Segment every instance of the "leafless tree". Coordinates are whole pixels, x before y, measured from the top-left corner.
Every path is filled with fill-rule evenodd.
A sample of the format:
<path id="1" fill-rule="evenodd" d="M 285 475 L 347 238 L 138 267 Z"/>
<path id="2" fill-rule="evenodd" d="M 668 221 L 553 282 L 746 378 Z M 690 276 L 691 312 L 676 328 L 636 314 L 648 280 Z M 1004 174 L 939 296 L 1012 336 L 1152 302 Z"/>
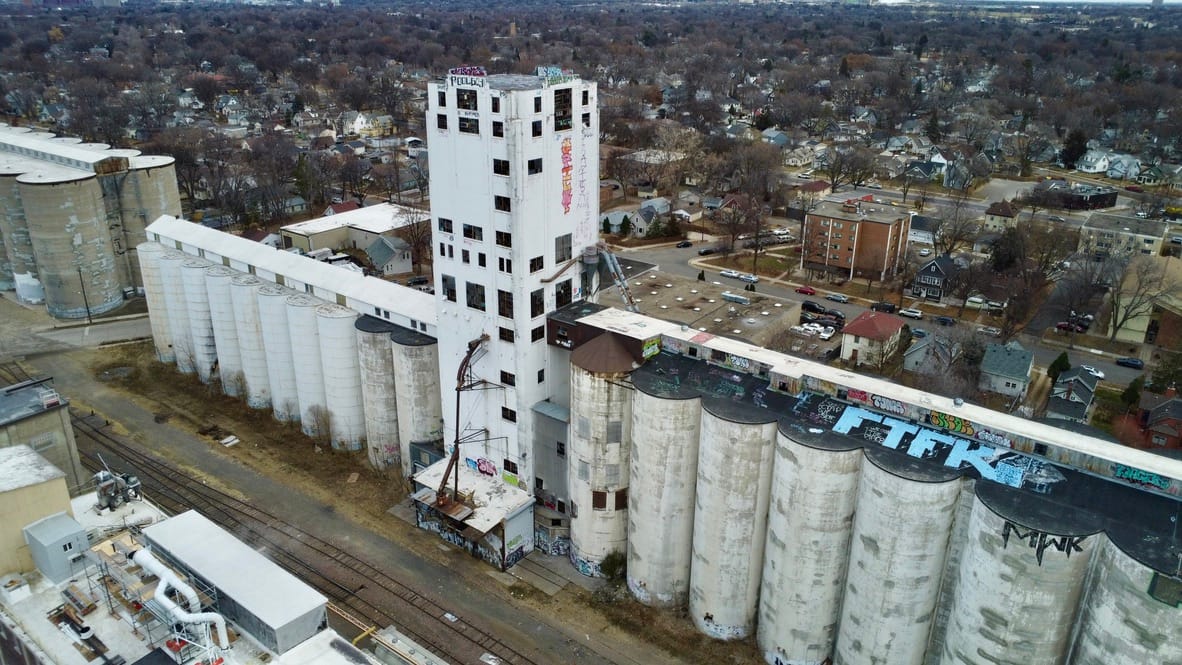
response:
<path id="1" fill-rule="evenodd" d="M 937 220 L 933 233 L 933 244 L 937 255 L 952 254 L 967 246 L 970 248 L 979 233 L 979 225 L 972 210 L 968 209 L 965 204 L 967 197 L 965 192 L 957 192 L 948 199 L 949 203 L 938 208 L 933 215 Z"/>
<path id="2" fill-rule="evenodd" d="M 432 230 L 428 213 L 420 208 L 409 208 L 404 208 L 407 212 L 410 222 L 398 229 L 399 236 L 410 246 L 413 267 L 416 275 L 421 273 L 423 263 L 425 259 L 429 260 L 431 246 Z"/>
<path id="3" fill-rule="evenodd" d="M 1182 294 L 1182 282 L 1168 270 L 1168 262 L 1177 260 L 1172 258 L 1162 259 L 1154 257 L 1136 256 L 1129 263 L 1123 272 L 1120 281 L 1115 284 L 1109 294 L 1111 302 L 1109 333 L 1109 339 L 1114 340 L 1119 331 L 1135 318 L 1149 315 L 1158 301 L 1165 297 L 1175 297 Z"/>

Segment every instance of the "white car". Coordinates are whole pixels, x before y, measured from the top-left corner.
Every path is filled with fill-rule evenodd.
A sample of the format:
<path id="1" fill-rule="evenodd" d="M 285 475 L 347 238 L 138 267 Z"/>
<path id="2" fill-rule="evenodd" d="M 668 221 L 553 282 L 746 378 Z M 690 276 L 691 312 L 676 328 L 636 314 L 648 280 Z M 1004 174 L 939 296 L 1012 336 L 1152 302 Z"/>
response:
<path id="1" fill-rule="evenodd" d="M 907 308 L 908 309 L 903 309 L 898 312 L 898 315 L 903 317 L 910 318 L 918 320 L 922 320 L 923 316 L 923 312 L 917 309 Z"/>
<path id="2" fill-rule="evenodd" d="M 932 255 L 932 250 L 928 248 L 924 248 L 918 251 L 918 255 L 921 257 L 926 257 Z"/>
<path id="3" fill-rule="evenodd" d="M 978 327 L 976 332 L 986 335 L 994 337 L 1001 337 L 1002 333 L 1001 329 L 994 327 Z"/>
<path id="4" fill-rule="evenodd" d="M 810 322 L 801 324 L 801 328 L 802 327 L 814 333 L 819 333 L 823 332 L 826 327 L 814 322 Z"/>
<path id="5" fill-rule="evenodd" d="M 759 283 L 759 278 L 755 274 L 746 273 L 739 275 L 739 280 L 749 283 Z"/>
<path id="6" fill-rule="evenodd" d="M 1080 369 L 1086 372 L 1096 378 L 1101 380 L 1105 378 L 1105 374 L 1101 371 L 1092 366 L 1088 365 L 1079 365 Z"/>
<path id="7" fill-rule="evenodd" d="M 729 269 L 725 269 L 720 271 L 720 275 L 723 277 L 738 278 L 743 274 L 735 270 Z"/>
<path id="8" fill-rule="evenodd" d="M 869 181 L 865 183 L 865 187 L 872 189 L 882 189 L 882 185 L 878 182 L 874 181 Z"/>
<path id="9" fill-rule="evenodd" d="M 835 335 L 836 331 L 835 327 L 826 326 L 819 335 L 820 340 L 829 340 Z"/>

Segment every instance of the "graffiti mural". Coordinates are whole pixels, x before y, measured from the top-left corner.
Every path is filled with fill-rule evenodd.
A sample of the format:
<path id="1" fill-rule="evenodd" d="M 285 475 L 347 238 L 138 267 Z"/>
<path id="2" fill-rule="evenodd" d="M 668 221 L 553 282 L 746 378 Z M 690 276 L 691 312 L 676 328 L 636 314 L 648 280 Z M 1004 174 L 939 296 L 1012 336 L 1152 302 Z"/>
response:
<path id="1" fill-rule="evenodd" d="M 1115 478 L 1130 481 L 1135 484 L 1150 486 L 1165 490 L 1170 489 L 1170 481 L 1160 475 L 1119 464 L 1113 464 L 1113 473 Z"/>
<path id="2" fill-rule="evenodd" d="M 1007 520 L 1004 525 L 1002 532 L 1003 548 L 1007 550 L 1011 534 L 1018 542 L 1025 541 L 1028 547 L 1035 551 L 1035 556 L 1039 566 L 1043 563 L 1044 553 L 1049 549 L 1064 553 L 1069 559 L 1073 551 L 1082 553 L 1083 549 L 1080 545 L 1088 536 L 1058 536 L 1031 529 L 1027 530 Z"/>
<path id="3" fill-rule="evenodd" d="M 561 197 L 564 214 L 569 214 L 573 197 L 572 181 L 573 169 L 572 140 L 568 137 L 564 137 L 561 142 L 561 173 L 562 193 Z"/>

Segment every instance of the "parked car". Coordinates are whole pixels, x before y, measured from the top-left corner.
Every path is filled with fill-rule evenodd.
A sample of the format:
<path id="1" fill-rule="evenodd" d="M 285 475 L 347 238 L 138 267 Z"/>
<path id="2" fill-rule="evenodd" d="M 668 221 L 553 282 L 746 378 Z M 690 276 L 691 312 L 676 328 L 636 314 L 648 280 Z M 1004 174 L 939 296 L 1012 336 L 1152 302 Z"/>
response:
<path id="1" fill-rule="evenodd" d="M 933 318 L 933 321 L 940 325 L 945 326 L 950 326 L 955 325 L 956 321 L 953 317 L 945 316 L 937 316 Z"/>
<path id="2" fill-rule="evenodd" d="M 1144 369 L 1144 363 L 1141 359 L 1133 357 L 1123 357 L 1116 359 L 1115 364 L 1119 366 L 1127 367 L 1135 369 Z"/>
<path id="3" fill-rule="evenodd" d="M 825 298 L 832 301 L 842 303 L 849 303 L 849 297 L 843 294 L 837 293 L 831 293 L 827 295 L 826 294 Z"/>
<path id="4" fill-rule="evenodd" d="M 738 271 L 731 269 L 724 269 L 719 272 L 722 277 L 738 278 L 743 274 Z"/>
<path id="5" fill-rule="evenodd" d="M 1047 217 L 1049 221 L 1054 222 L 1062 223 L 1066 222 L 1065 218 L 1055 215 L 1051 215 Z"/>
<path id="6" fill-rule="evenodd" d="M 874 181 L 869 181 L 865 183 L 865 187 L 872 189 L 882 189 L 881 183 Z"/>
<path id="7" fill-rule="evenodd" d="M 414 276 L 406 280 L 406 285 L 411 287 L 425 285 L 430 283 L 430 278 L 426 276 Z"/>
<path id="8" fill-rule="evenodd" d="M 809 300 L 802 301 L 801 307 L 802 311 L 815 313 L 818 314 L 825 314 L 829 310 L 821 304 L 817 302 Z"/>
<path id="9" fill-rule="evenodd" d="M 676 248 L 687 248 L 692 247 L 693 243 L 687 240 L 680 242 L 676 244 Z"/>
<path id="10" fill-rule="evenodd" d="M 888 313 L 895 313 L 899 308 L 893 303 L 881 301 L 875 303 L 871 306 L 871 310 Z"/>
<path id="11" fill-rule="evenodd" d="M 846 315 L 842 311 L 835 309 L 828 309 L 822 313 L 835 319 L 844 321 Z"/>
<path id="12" fill-rule="evenodd" d="M 796 288 L 795 292 L 799 294 L 810 295 L 816 295 L 816 289 L 810 286 L 803 285 Z"/>
<path id="13" fill-rule="evenodd" d="M 831 326 L 826 326 L 819 335 L 820 340 L 828 340 L 832 338 L 836 333 L 836 328 Z"/>
<path id="14" fill-rule="evenodd" d="M 698 251 L 698 255 L 703 256 L 711 255 L 715 253 L 717 249 L 711 248 L 703 248 Z"/>
<path id="15" fill-rule="evenodd" d="M 989 336 L 994 337 L 1001 337 L 1002 333 L 1002 330 L 996 327 L 983 326 L 977 328 L 976 332 Z"/>
<path id="16" fill-rule="evenodd" d="M 1105 379 L 1105 374 L 1101 371 L 1094 367 L 1089 365 L 1079 365 L 1080 369 L 1098 379 Z"/>
<path id="17" fill-rule="evenodd" d="M 911 337 L 918 339 L 922 339 L 928 336 L 929 332 L 922 328 L 911 328 Z"/>
<path id="18" fill-rule="evenodd" d="M 919 320 L 923 320 L 923 312 L 917 309 L 911 308 L 907 308 L 898 311 L 898 315 L 904 317 Z"/>
<path id="19" fill-rule="evenodd" d="M 1140 193 L 1144 192 L 1144 188 L 1139 185 L 1134 184 L 1130 184 L 1125 187 L 1126 190 L 1132 192 L 1136 193 Z"/>
<path id="20" fill-rule="evenodd" d="M 745 282 L 754 284 L 759 282 L 759 277 L 753 274 L 749 273 L 744 274 L 740 275 L 739 279 Z"/>
<path id="21" fill-rule="evenodd" d="M 1086 331 L 1086 326 L 1068 321 L 1061 321 L 1056 324 L 1056 328 L 1061 331 L 1081 333 Z"/>
<path id="22" fill-rule="evenodd" d="M 921 257 L 927 257 L 932 254 L 932 250 L 928 248 L 923 248 L 917 253 Z"/>

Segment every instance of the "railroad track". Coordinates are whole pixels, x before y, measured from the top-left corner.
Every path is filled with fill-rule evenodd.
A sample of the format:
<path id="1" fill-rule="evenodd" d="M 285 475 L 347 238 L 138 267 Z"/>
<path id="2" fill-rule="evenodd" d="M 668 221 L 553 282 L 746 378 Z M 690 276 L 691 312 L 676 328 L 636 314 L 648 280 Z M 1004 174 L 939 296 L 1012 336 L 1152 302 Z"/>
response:
<path id="1" fill-rule="evenodd" d="M 540 665 L 479 626 L 449 612 L 443 606 L 376 567 L 334 546 L 329 542 L 262 509 L 180 472 L 163 460 L 107 431 L 107 422 L 97 416 L 81 414 L 71 408 L 71 417 L 83 464 L 92 471 L 104 468 L 99 453 L 119 470 L 135 471 L 151 501 L 171 515 L 193 508 L 249 544 L 265 552 L 270 559 L 326 596 L 339 611 L 378 628 L 394 625 L 401 633 L 455 664 L 488 662 L 524 665 Z M 18 365 L 0 365 L 0 379 L 13 383 L 31 378 Z"/>

